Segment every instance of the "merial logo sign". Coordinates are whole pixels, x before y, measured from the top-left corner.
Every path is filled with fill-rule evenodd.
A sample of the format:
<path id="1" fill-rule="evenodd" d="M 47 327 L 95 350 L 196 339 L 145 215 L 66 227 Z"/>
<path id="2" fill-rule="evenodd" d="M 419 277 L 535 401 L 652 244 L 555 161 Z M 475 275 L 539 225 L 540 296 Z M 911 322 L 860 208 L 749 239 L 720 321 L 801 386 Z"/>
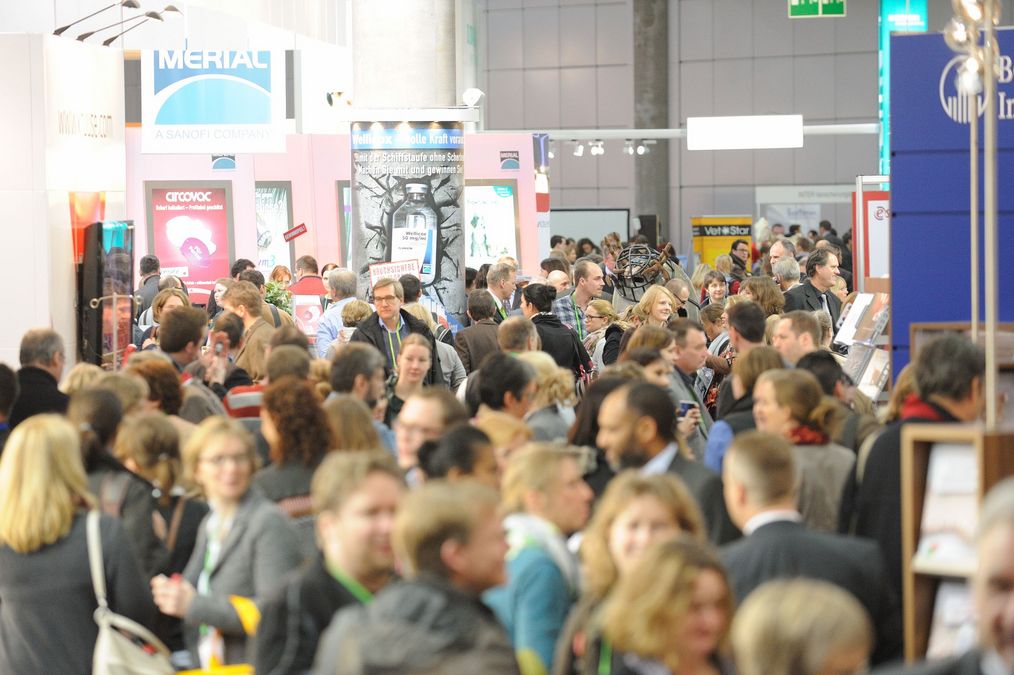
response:
<path id="1" fill-rule="evenodd" d="M 184 51 L 157 51 L 154 72 L 154 98 L 158 109 L 155 124 L 265 124 L 271 122 L 271 52 L 209 51 L 204 52 Z"/>
<path id="2" fill-rule="evenodd" d="M 959 93 L 954 82 L 958 67 L 967 57 L 961 54 L 950 60 L 944 68 L 939 81 L 939 100 L 944 113 L 953 121 L 960 124 L 969 124 L 973 109 L 971 104 L 974 95 L 974 111 L 979 118 L 985 113 L 986 100 L 982 94 L 975 95 Z M 1014 96 L 1009 95 L 1007 91 L 997 89 L 997 118 L 1001 120 L 1014 119 Z M 998 64 L 998 85 L 1010 84 L 1014 79 L 1014 67 L 1011 56 L 1001 55 Z"/>

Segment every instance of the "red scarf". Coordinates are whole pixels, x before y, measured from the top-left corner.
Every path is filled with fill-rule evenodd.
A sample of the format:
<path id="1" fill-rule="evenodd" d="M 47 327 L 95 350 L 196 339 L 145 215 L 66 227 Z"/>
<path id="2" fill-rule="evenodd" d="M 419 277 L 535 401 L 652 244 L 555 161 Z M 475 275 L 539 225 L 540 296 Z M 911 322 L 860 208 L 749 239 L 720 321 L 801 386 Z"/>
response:
<path id="1" fill-rule="evenodd" d="M 936 422 L 943 422 L 944 418 L 936 407 L 929 403 L 921 399 L 915 394 L 911 394 L 903 401 L 900 417 L 900 419 L 909 419 L 913 418 L 930 420 Z"/>
<path id="2" fill-rule="evenodd" d="M 795 445 L 826 445 L 830 440 L 827 434 L 805 426 L 799 425 L 792 429 L 789 433 L 789 439 Z"/>

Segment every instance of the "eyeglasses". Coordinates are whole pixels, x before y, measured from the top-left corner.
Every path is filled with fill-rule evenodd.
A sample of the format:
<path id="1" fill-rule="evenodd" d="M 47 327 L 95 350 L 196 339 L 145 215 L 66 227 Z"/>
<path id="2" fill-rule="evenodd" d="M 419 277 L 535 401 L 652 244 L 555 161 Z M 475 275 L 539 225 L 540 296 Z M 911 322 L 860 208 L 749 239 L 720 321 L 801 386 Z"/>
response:
<path id="1" fill-rule="evenodd" d="M 604 319 L 607 317 L 588 314 L 586 312 L 585 316 L 586 320 L 595 320 Z"/>
<path id="2" fill-rule="evenodd" d="M 199 460 L 220 469 L 227 463 L 231 463 L 235 465 L 242 465 L 250 462 L 250 456 L 246 453 L 240 454 L 229 454 L 217 455 L 209 457 L 203 457 Z"/>
<path id="3" fill-rule="evenodd" d="M 747 253 L 749 252 L 749 248 L 745 248 L 742 247 L 735 249 L 735 252 L 740 253 Z"/>
<path id="4" fill-rule="evenodd" d="M 398 300 L 397 296 L 390 296 L 374 297 L 374 303 L 379 304 L 383 303 L 385 304 L 394 302 Z"/>

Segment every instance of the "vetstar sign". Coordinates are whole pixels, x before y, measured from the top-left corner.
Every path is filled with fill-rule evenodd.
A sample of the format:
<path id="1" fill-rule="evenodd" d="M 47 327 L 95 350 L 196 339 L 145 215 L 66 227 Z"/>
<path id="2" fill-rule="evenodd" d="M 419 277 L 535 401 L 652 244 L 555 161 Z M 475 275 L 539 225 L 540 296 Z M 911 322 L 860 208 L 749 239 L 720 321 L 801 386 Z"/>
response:
<path id="1" fill-rule="evenodd" d="M 282 51 L 249 51 L 209 50 L 203 51 L 143 50 L 142 58 L 142 153 L 190 153 L 213 154 L 260 152 L 285 152 L 285 57 Z"/>

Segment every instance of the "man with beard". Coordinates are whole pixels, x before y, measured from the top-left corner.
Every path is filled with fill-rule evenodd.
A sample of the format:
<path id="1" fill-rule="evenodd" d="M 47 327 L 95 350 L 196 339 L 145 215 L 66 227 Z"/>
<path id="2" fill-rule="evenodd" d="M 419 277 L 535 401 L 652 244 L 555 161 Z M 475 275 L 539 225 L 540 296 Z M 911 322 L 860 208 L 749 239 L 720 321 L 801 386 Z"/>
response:
<path id="1" fill-rule="evenodd" d="M 737 539 L 739 533 L 729 519 L 724 501 L 721 478 L 702 464 L 689 458 L 682 452 L 676 436 L 676 416 L 674 407 L 667 391 L 657 385 L 641 381 L 622 386 L 606 397 L 599 411 L 597 445 L 604 450 L 608 461 L 615 469 L 638 468 L 645 474 L 671 473 L 680 477 L 696 500 L 706 521 L 710 541 L 718 545 Z"/>
<path id="2" fill-rule="evenodd" d="M 385 357 L 374 347 L 368 343 L 357 342 L 344 345 L 335 352 L 331 365 L 330 382 L 333 396 L 347 394 L 361 400 L 371 412 L 375 409 L 378 401 L 384 394 L 386 378 L 385 371 Z M 391 452 L 395 451 L 396 443 L 393 431 L 381 422 L 374 419 L 373 423 L 384 446 Z"/>

